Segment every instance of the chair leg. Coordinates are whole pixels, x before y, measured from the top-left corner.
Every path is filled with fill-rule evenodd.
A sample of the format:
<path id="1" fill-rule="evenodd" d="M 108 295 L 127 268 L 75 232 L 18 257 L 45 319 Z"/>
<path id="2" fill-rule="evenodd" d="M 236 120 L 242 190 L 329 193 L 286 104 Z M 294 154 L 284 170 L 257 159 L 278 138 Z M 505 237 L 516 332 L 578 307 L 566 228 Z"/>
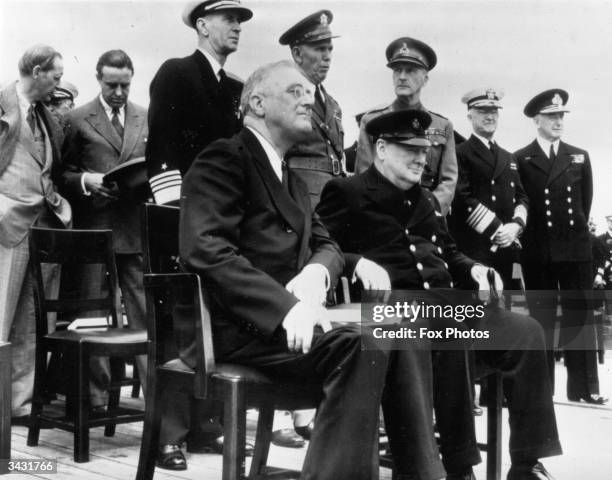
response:
<path id="1" fill-rule="evenodd" d="M 132 387 L 131 396 L 133 398 L 139 398 L 140 386 L 140 381 L 139 374 L 136 362 L 136 360 L 134 357 L 133 362 L 133 372 L 132 376 L 135 381 Z"/>
<path id="2" fill-rule="evenodd" d="M 156 375 L 152 374 L 148 374 L 148 383 L 149 387 L 146 393 L 145 406 L 146 404 L 142 439 L 137 472 L 135 480 L 152 480 L 155 468 L 155 462 L 159 445 L 159 441 L 161 418 L 161 411 L 162 407 L 161 400 L 163 388 L 157 380 Z"/>
<path id="3" fill-rule="evenodd" d="M 224 443 L 222 480 L 243 480 L 245 471 L 245 452 L 246 430 L 246 399 L 244 386 L 240 381 L 230 380 L 225 383 L 224 414 Z"/>
<path id="4" fill-rule="evenodd" d="M 89 462 L 89 412 L 90 406 L 89 395 L 89 355 L 83 354 L 83 346 L 79 345 L 78 350 L 79 350 L 77 366 L 77 391 L 74 439 L 74 461 L 77 463 Z"/>
<path id="5" fill-rule="evenodd" d="M 487 410 L 487 480 L 501 480 L 501 474 L 502 441 L 501 437 L 502 421 L 502 411 L 503 389 L 502 377 L 501 373 L 497 372 L 487 377 L 488 387 Z"/>
<path id="6" fill-rule="evenodd" d="M 249 479 L 254 479 L 263 474 L 266 466 L 272 434 L 272 431 L 275 409 L 268 405 L 261 405 L 259 411 L 255 442 L 255 446 L 249 474 Z"/>
<path id="7" fill-rule="evenodd" d="M 27 446 L 37 446 L 39 441 L 40 427 L 40 416 L 43 411 L 44 398 L 46 390 L 45 381 L 47 366 L 46 358 L 47 353 L 41 344 L 36 345 L 35 360 L 35 369 L 34 378 L 33 395 L 27 441 Z"/>
<path id="8" fill-rule="evenodd" d="M 125 364 L 123 358 L 109 358 L 111 379 L 108 395 L 108 414 L 112 416 L 119 406 L 120 401 L 121 387 L 119 383 L 125 376 Z M 111 437 L 115 435 L 116 423 L 112 423 L 105 426 L 104 436 Z"/>

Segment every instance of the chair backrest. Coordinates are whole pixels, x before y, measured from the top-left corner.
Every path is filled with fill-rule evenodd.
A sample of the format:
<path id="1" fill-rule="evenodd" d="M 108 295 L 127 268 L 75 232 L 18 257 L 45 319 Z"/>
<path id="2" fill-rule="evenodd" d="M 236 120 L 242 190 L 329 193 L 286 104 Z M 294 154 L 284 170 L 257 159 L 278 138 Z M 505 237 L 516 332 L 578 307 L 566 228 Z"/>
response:
<path id="1" fill-rule="evenodd" d="M 198 398 L 206 398 L 208 374 L 215 371 L 215 366 L 210 315 L 206 295 L 202 287 L 201 279 L 196 274 L 180 272 L 178 260 L 178 231 L 180 212 L 179 207 L 145 204 L 143 208 L 142 233 L 145 271 L 144 282 L 147 307 L 147 327 L 151 348 L 149 352 L 149 368 L 153 370 L 177 354 L 172 354 L 173 341 L 176 337 L 175 327 L 176 319 L 180 316 L 188 322 L 193 321 L 196 353 L 194 395 Z"/>
<path id="2" fill-rule="evenodd" d="M 123 327 L 117 272 L 112 243 L 112 232 L 108 230 L 71 230 L 31 227 L 29 238 L 29 249 L 30 253 L 29 268 L 34 280 L 34 291 L 37 325 L 37 336 L 48 334 L 47 320 L 49 312 L 61 315 L 73 315 L 77 313 L 103 310 L 109 312 L 112 327 Z M 106 273 L 107 287 L 105 296 L 98 298 L 81 298 L 77 296 L 66 297 L 62 291 L 55 295 L 46 291 L 43 272 L 44 265 L 60 265 L 60 267 L 71 267 L 71 271 L 78 272 L 81 265 L 103 265 Z"/>

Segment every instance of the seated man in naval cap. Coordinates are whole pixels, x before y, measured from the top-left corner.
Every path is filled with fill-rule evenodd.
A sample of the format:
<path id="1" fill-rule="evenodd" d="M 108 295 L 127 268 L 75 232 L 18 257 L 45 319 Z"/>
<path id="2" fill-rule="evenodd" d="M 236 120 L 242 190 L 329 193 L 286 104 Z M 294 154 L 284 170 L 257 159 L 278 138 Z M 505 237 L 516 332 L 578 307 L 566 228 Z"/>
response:
<path id="1" fill-rule="evenodd" d="M 414 290 L 406 300 L 426 294 L 441 297 L 446 304 L 455 304 L 460 292 L 451 289 L 457 282 L 468 287 L 477 282 L 480 290 L 488 289 L 487 267 L 476 262 L 459 251 L 450 235 L 435 195 L 419 184 L 425 165 L 430 142 L 426 133 L 431 121 L 430 114 L 421 110 L 404 110 L 380 115 L 366 125 L 367 134 L 375 139 L 376 162 L 364 172 L 352 177 L 332 180 L 324 188 L 317 212 L 345 254 L 346 265 L 345 272 L 360 279 L 365 289 L 385 289 L 390 284 L 393 289 Z M 534 319 L 497 308 L 485 310 L 482 326 L 499 350 L 475 352 L 486 364 L 507 373 L 506 392 L 510 416 L 510 451 L 512 465 L 507 480 L 551 479 L 538 458 L 561 454 L 543 346 L 544 340 L 542 329 Z M 449 480 L 473 480 L 472 467 L 480 461 L 475 438 L 470 387 L 467 381 L 464 351 L 441 349 L 434 353 L 434 404 L 441 441 L 440 449 Z M 492 344 L 475 341 L 474 347 L 486 348 Z M 387 421 L 387 430 L 391 435 L 397 426 Z M 501 288 L 501 280 L 496 272 L 496 283 Z M 453 322 L 461 329 L 463 324 Z"/>

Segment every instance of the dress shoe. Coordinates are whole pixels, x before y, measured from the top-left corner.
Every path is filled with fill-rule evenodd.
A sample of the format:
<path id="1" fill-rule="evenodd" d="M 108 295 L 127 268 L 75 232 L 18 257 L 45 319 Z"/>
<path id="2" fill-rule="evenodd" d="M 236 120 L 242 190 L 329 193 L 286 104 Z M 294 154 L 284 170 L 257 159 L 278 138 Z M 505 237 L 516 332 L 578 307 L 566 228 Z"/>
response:
<path id="1" fill-rule="evenodd" d="M 607 397 L 597 394 L 591 394 L 578 397 L 568 397 L 568 400 L 575 402 L 579 402 L 582 400 L 585 402 L 590 404 L 603 405 L 607 403 L 609 399 Z"/>
<path id="2" fill-rule="evenodd" d="M 304 439 L 308 441 L 311 439 L 312 433 L 314 429 L 314 422 L 311 421 L 308 425 L 304 426 L 294 426 L 294 431 Z"/>
<path id="3" fill-rule="evenodd" d="M 305 441 L 303 437 L 298 434 L 294 428 L 287 428 L 283 429 L 277 430 L 272 433 L 272 443 L 277 446 L 289 448 L 301 448 L 305 446 Z"/>
<path id="4" fill-rule="evenodd" d="M 178 445 L 167 444 L 160 447 L 156 460 L 156 466 L 163 469 L 172 470 L 187 470 L 187 463 L 182 451 Z"/>
<path id="5" fill-rule="evenodd" d="M 224 437 L 220 436 L 215 438 L 205 437 L 189 436 L 187 440 L 187 452 L 192 453 L 212 453 L 223 454 Z M 251 442 L 245 441 L 245 456 L 253 456 L 254 447 Z"/>
<path id="6" fill-rule="evenodd" d="M 449 472 L 446 478 L 446 480 L 476 480 L 476 476 L 475 476 L 471 467 L 467 470 L 460 473 L 451 473 Z"/>
<path id="7" fill-rule="evenodd" d="M 509 471 L 507 476 L 507 480 L 554 480 L 554 478 L 544 467 L 541 462 L 537 462 L 536 464 L 530 467 L 524 467 L 520 465 L 516 466 L 512 465 Z"/>

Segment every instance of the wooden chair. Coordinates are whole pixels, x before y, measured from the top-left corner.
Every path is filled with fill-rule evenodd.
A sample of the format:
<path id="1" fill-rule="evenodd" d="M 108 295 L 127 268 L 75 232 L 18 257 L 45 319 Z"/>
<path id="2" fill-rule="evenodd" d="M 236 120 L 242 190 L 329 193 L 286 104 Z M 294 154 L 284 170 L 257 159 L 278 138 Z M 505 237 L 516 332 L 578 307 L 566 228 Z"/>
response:
<path id="1" fill-rule="evenodd" d="M 30 270 L 34 279 L 35 308 L 36 312 L 36 358 L 33 402 L 27 442 L 28 446 L 37 446 L 41 424 L 74 432 L 74 462 L 87 462 L 89 458 L 89 428 L 105 426 L 105 435 L 112 436 L 117 424 L 144 420 L 144 411 L 120 407 L 119 400 L 124 360 L 147 352 L 146 332 L 123 328 L 116 267 L 112 245 L 112 232 L 108 230 L 63 230 L 39 228 L 32 228 L 29 238 L 30 256 Z M 43 264 L 75 265 L 94 264 L 104 264 L 107 272 L 108 293 L 105 297 L 92 299 L 74 298 L 50 298 L 45 290 L 41 268 Z M 44 411 L 44 404 L 49 387 L 46 383 L 48 353 L 61 356 L 69 379 L 67 383 L 65 416 L 53 415 Z M 89 360 L 91 356 L 109 357 L 111 366 L 111 380 L 108 409 L 105 413 L 90 414 Z M 48 332 L 48 314 L 66 315 L 95 310 L 109 311 L 110 323 L 107 328 L 100 330 L 64 330 Z"/>
<path id="2" fill-rule="evenodd" d="M 288 471 L 266 466 L 271 437 L 275 409 L 289 410 L 313 408 L 319 404 L 322 394 L 320 385 L 301 385 L 280 383 L 252 368 L 234 364 L 217 363 L 214 357 L 211 326 L 207 300 L 199 277 L 195 274 L 179 273 L 145 273 L 145 285 L 150 345 L 148 360 L 148 388 L 146 402 L 146 415 L 136 480 L 150 480 L 154 474 L 155 460 L 158 449 L 162 393 L 167 390 L 187 393 L 198 398 L 216 399 L 224 403 L 224 427 L 223 480 L 235 480 L 243 478 L 245 469 L 246 411 L 248 407 L 259 408 L 259 413 L 254 454 L 248 478 L 261 478 L 269 474 L 281 474 Z M 143 215 L 145 266 L 150 271 L 177 272 L 179 208 L 146 204 Z M 183 311 L 188 305 L 194 315 L 197 355 L 197 364 L 193 370 L 177 358 L 166 361 L 166 340 L 171 337 L 176 305 Z"/>

